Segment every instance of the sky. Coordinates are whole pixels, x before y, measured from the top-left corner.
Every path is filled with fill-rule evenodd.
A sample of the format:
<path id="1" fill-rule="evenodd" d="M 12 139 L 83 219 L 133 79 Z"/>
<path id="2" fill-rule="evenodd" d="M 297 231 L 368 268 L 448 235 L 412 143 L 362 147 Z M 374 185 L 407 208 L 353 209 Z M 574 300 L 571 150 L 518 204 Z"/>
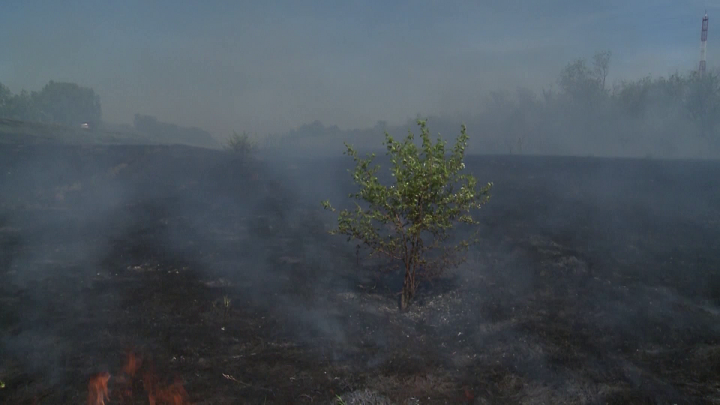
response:
<path id="1" fill-rule="evenodd" d="M 14 92 L 38 90 L 50 80 L 74 82 L 94 89 L 101 97 L 104 121 L 130 124 L 135 113 L 152 115 L 163 121 L 204 128 L 218 135 L 246 131 L 259 134 L 278 133 L 317 120 L 346 129 L 371 127 L 378 119 L 399 124 L 419 114 L 464 114 L 477 109 L 491 90 L 510 90 L 522 85 L 537 90 L 551 86 L 564 65 L 582 56 L 590 60 L 596 51 L 609 50 L 613 53 L 609 80 L 635 79 L 649 74 L 659 76 L 696 69 L 699 57 L 700 21 L 706 9 L 709 16 L 708 67 L 720 66 L 720 0 L 640 0 L 570 1 L 566 0 L 382 1 L 284 1 L 94 0 L 2 0 L 0 7 L 0 81 Z"/>

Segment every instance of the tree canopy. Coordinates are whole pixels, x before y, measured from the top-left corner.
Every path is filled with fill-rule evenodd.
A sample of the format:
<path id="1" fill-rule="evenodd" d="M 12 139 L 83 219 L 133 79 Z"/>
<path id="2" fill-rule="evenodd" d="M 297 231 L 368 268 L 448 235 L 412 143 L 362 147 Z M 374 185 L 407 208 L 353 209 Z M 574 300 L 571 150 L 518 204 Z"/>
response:
<path id="1" fill-rule="evenodd" d="M 102 112 L 100 98 L 91 88 L 81 86 L 75 83 L 50 81 L 38 92 L 28 92 L 24 90 L 17 94 L 13 94 L 8 88 L 0 83 L 0 117 L 28 121 L 69 125 L 78 125 L 84 122 L 100 122 L 102 118 Z"/>

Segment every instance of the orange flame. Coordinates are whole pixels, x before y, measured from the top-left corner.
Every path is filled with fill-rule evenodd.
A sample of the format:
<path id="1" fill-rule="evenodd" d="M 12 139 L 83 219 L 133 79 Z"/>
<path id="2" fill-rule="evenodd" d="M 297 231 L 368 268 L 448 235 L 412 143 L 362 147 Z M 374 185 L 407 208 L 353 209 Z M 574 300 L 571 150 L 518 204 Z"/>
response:
<path id="1" fill-rule="evenodd" d="M 134 352 L 130 351 L 128 354 L 126 363 L 123 368 L 123 372 L 129 376 L 134 377 L 141 364 L 141 359 L 137 358 Z"/>
<path id="2" fill-rule="evenodd" d="M 174 383 L 164 388 L 157 388 L 152 392 L 149 393 L 149 401 L 150 405 L 189 405 L 189 396 L 184 388 L 181 379 L 176 379 Z"/>
<path id="3" fill-rule="evenodd" d="M 140 358 L 136 356 L 133 351 L 128 351 L 125 365 L 122 368 L 124 375 L 115 380 L 120 383 L 122 387 L 119 391 L 119 395 L 131 401 L 132 403 L 133 395 L 133 378 L 140 367 L 142 362 Z"/>
<path id="4" fill-rule="evenodd" d="M 173 384 L 162 387 L 151 363 L 146 362 L 142 376 L 142 384 L 148 396 L 149 405 L 190 405 L 189 395 L 183 386 L 182 382 L 178 377 Z M 143 363 L 141 358 L 131 351 L 127 355 L 126 362 L 122 369 L 123 375 L 117 378 L 115 390 L 121 403 L 133 402 L 133 389 L 135 378 Z M 106 401 L 109 401 L 108 382 L 110 375 L 106 372 L 93 375 L 88 384 L 88 405 L 106 405 Z"/>
<path id="5" fill-rule="evenodd" d="M 110 374 L 106 372 L 102 372 L 94 375 L 90 380 L 88 384 L 88 405 L 105 405 L 107 400 L 109 402 L 108 382 L 110 378 Z"/>

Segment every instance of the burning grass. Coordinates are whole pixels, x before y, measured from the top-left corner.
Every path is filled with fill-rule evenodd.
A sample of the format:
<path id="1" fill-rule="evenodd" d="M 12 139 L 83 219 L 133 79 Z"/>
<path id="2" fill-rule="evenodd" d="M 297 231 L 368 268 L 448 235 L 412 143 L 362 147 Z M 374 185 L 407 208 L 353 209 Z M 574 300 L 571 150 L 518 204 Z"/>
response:
<path id="1" fill-rule="evenodd" d="M 127 354 L 127 359 L 119 375 L 114 379 L 115 383 L 113 389 L 109 389 L 110 374 L 106 371 L 98 373 L 92 376 L 88 384 L 88 405 L 105 405 L 112 397 L 113 403 L 122 404 L 136 404 L 140 397 L 145 396 L 149 405 L 190 405 L 190 399 L 180 377 L 175 377 L 173 383 L 166 383 L 156 373 L 152 362 L 144 361 L 132 351 Z"/>
<path id="2" fill-rule="evenodd" d="M 88 383 L 88 399 L 87 401 L 88 405 L 105 405 L 110 398 L 109 395 L 108 383 L 110 379 L 110 374 L 107 372 L 100 372 L 91 377 Z"/>

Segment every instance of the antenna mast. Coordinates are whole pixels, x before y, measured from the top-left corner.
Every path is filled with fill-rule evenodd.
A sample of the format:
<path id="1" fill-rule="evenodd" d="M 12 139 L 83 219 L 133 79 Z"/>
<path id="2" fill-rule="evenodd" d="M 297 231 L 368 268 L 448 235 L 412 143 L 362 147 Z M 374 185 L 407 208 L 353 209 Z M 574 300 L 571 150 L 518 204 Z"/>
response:
<path id="1" fill-rule="evenodd" d="M 708 17 L 706 12 L 702 20 L 701 39 L 701 46 L 699 68 L 699 72 L 702 77 L 705 74 L 706 68 L 706 49 L 708 29 Z"/>

